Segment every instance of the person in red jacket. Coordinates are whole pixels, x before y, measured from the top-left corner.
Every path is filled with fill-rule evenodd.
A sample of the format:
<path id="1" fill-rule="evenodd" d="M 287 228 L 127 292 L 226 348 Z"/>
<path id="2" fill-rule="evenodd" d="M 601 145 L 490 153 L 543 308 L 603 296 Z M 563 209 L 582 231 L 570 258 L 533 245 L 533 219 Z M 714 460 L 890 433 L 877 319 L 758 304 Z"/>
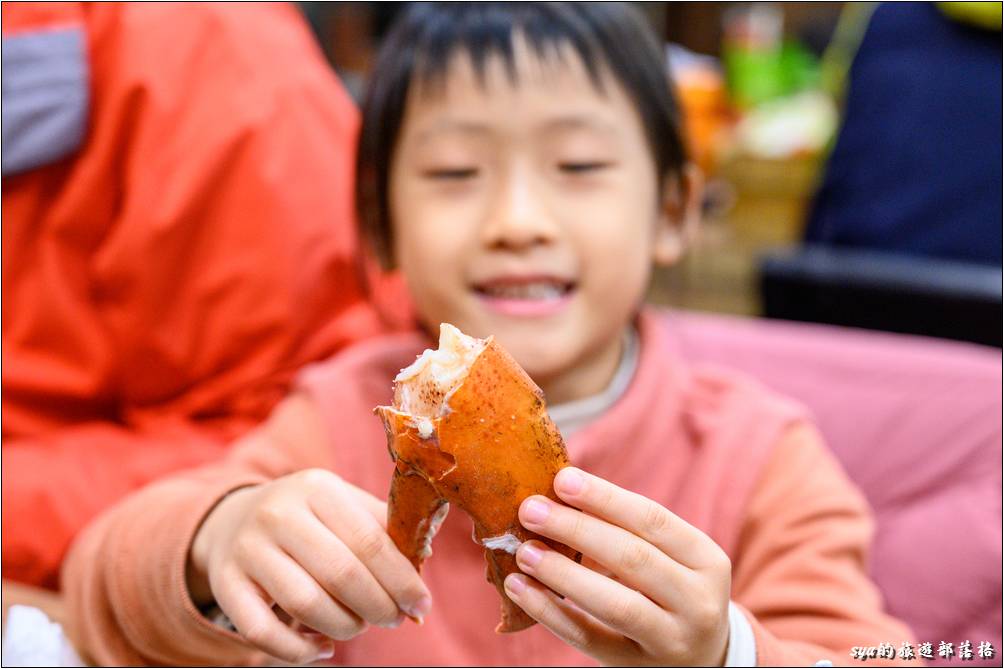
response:
<path id="1" fill-rule="evenodd" d="M 353 222 L 353 160 L 359 113 L 324 61 L 301 17 L 292 5 L 3 3 L 3 347 L 2 548 L 4 578 L 58 588 L 58 569 L 70 541 L 94 516 L 127 493 L 164 474 L 220 457 L 229 443 L 266 417 L 302 365 L 328 356 L 349 343 L 392 327 L 374 304 L 393 302 L 402 321 L 409 310 L 391 282 L 367 299 Z"/>

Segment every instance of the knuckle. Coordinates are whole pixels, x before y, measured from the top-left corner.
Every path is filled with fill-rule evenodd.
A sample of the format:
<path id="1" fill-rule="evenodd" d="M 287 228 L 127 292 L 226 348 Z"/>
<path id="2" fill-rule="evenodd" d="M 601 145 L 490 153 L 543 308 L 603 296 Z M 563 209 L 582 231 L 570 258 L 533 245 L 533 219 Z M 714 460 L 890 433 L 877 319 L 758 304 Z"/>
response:
<path id="1" fill-rule="evenodd" d="M 387 537 L 381 532 L 373 530 L 362 530 L 357 533 L 353 543 L 355 554 L 366 563 L 376 558 L 384 551 L 387 546 Z"/>
<path id="2" fill-rule="evenodd" d="M 618 601 L 611 606 L 609 610 L 609 617 L 610 621 L 614 627 L 623 630 L 634 628 L 640 617 L 641 610 L 632 599 L 625 598 Z"/>
<path id="3" fill-rule="evenodd" d="M 615 505 L 615 489 L 610 485 L 602 485 L 598 494 L 598 507 L 604 509 L 610 508 Z"/>
<path id="4" fill-rule="evenodd" d="M 668 656 L 676 658 L 685 658 L 693 652 L 693 645 L 691 641 L 683 638 L 669 638 L 667 645 Z"/>
<path id="5" fill-rule="evenodd" d="M 558 615 L 558 609 L 555 603 L 548 597 L 539 597 L 539 603 L 536 607 L 536 613 L 533 617 L 540 621 L 549 621 L 555 619 Z"/>
<path id="6" fill-rule="evenodd" d="M 578 625 L 573 625 L 566 631 L 565 638 L 566 640 L 572 647 L 583 651 L 587 649 L 590 645 L 587 633 Z"/>
<path id="7" fill-rule="evenodd" d="M 558 584 L 565 584 L 569 583 L 571 579 L 573 566 L 570 560 L 564 559 L 550 551 L 545 551 L 540 563 L 536 568 L 538 572 L 542 577 L 547 578 L 549 583 Z"/>
<path id="8" fill-rule="evenodd" d="M 233 539 L 233 554 L 239 564 L 245 564 L 250 560 L 254 560 L 256 556 L 260 553 L 260 547 L 259 542 L 253 533 L 246 532 L 241 532 Z"/>
<path id="9" fill-rule="evenodd" d="M 313 468 L 304 470 L 298 474 L 300 484 L 308 488 L 314 489 L 328 486 L 337 479 L 337 476 L 327 470 L 319 468 Z"/>
<path id="10" fill-rule="evenodd" d="M 650 536 L 659 536 L 666 532 L 669 528 L 670 520 L 669 512 L 660 505 L 654 502 L 647 503 L 643 514 L 642 527 L 643 531 Z"/>
<path id="11" fill-rule="evenodd" d="M 244 637 L 251 645 L 268 652 L 272 646 L 275 639 L 275 634 L 271 626 L 266 621 L 256 621 L 249 624 L 246 629 L 241 632 Z"/>
<path id="12" fill-rule="evenodd" d="M 328 568 L 329 580 L 335 587 L 341 589 L 345 584 L 355 582 L 362 576 L 360 567 L 356 561 L 349 556 L 344 556 L 333 559 Z"/>
<path id="13" fill-rule="evenodd" d="M 566 525 L 567 535 L 574 539 L 582 538 L 587 532 L 585 517 L 581 512 L 575 511 L 567 515 Z"/>
<path id="14" fill-rule="evenodd" d="M 584 651 L 591 646 L 590 637 L 586 630 L 580 624 L 572 623 L 564 631 L 563 635 L 567 643 L 574 648 Z"/>
<path id="15" fill-rule="evenodd" d="M 270 530 L 274 530 L 282 525 L 288 517 L 285 507 L 281 502 L 273 498 L 266 500 L 255 508 L 254 515 L 255 522 L 262 527 Z"/>
<path id="16" fill-rule="evenodd" d="M 619 561 L 620 569 L 628 573 L 634 574 L 642 571 L 651 563 L 651 554 L 647 547 L 639 543 L 633 541 L 627 543 L 622 551 Z"/>
<path id="17" fill-rule="evenodd" d="M 716 628 L 721 617 L 721 613 L 718 608 L 708 603 L 704 603 L 695 607 L 694 616 L 694 622 L 698 629 L 702 632 Z"/>
<path id="18" fill-rule="evenodd" d="M 702 546 L 699 540 L 695 537 L 684 534 L 684 535 L 675 537 L 674 542 L 677 550 L 681 554 L 698 554 L 701 550 Z"/>
<path id="19" fill-rule="evenodd" d="M 322 605 L 325 598 L 318 589 L 313 589 L 303 588 L 290 593 L 286 598 L 284 607 L 288 613 L 297 618 L 301 619 L 313 616 Z"/>

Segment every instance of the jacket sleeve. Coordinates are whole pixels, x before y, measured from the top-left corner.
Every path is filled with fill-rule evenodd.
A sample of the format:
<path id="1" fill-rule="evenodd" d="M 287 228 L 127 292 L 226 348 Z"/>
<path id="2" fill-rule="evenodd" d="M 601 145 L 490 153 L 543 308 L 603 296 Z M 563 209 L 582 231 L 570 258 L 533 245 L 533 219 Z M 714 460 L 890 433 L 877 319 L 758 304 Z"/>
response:
<path id="1" fill-rule="evenodd" d="M 825 659 L 837 666 L 859 661 L 851 657 L 852 648 L 889 643 L 898 651 L 903 642 L 915 643 L 910 629 L 884 612 L 880 593 L 867 574 L 867 555 L 874 527 L 867 503 L 845 474 L 816 431 L 803 423 L 789 429 L 771 457 L 753 494 L 733 566 L 733 598 L 747 614 L 754 632 L 758 666 L 810 666 Z M 911 664 L 897 659 L 896 664 Z"/>
<path id="2" fill-rule="evenodd" d="M 226 494 L 241 487 L 262 483 L 312 466 L 333 469 L 334 463 L 325 427 L 311 400 L 297 393 L 279 405 L 267 422 L 241 439 L 222 460 L 165 478 L 127 497 L 88 526 L 73 544 L 62 569 L 69 635 L 81 655 L 96 665 L 242 665 L 263 663 L 269 658 L 254 650 L 235 633 L 213 625 L 196 609 L 187 590 L 185 571 L 189 547 L 203 519 Z"/>
<path id="3" fill-rule="evenodd" d="M 74 210 L 73 229 L 60 229 L 25 246 L 39 256 L 25 259 L 39 284 L 61 287 L 8 296 L 5 268 L 5 309 L 17 315 L 17 328 L 4 328 L 3 563 L 5 577 L 55 587 L 59 565 L 69 542 L 86 523 L 125 494 L 160 476 L 218 457 L 231 442 L 261 420 L 287 391 L 296 370 L 384 327 L 363 292 L 352 211 L 352 168 L 358 113 L 324 62 L 294 7 L 272 5 L 98 5 L 85 7 L 93 82 L 93 102 L 87 141 L 59 195 L 58 206 Z M 78 421 L 77 412 L 87 415 L 71 426 L 45 425 L 39 415 Z M 68 168 L 59 164 L 38 178 L 51 186 Z M 20 434 L 8 431 L 22 415 L 32 428 Z"/>

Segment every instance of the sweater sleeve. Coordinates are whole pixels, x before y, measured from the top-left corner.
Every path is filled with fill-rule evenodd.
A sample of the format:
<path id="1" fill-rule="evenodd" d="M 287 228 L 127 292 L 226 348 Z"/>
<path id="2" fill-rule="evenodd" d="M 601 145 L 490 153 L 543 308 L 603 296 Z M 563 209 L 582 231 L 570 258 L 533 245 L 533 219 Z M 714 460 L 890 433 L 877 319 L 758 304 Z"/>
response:
<path id="1" fill-rule="evenodd" d="M 754 633 L 758 666 L 810 666 L 824 659 L 838 665 L 851 663 L 853 647 L 891 644 L 897 651 L 903 642 L 915 643 L 910 629 L 884 612 L 880 593 L 867 574 L 867 554 L 875 527 L 867 504 L 813 428 L 803 423 L 791 427 L 780 441 L 752 495 L 733 564 L 733 599 L 748 616 Z"/>
<path id="2" fill-rule="evenodd" d="M 226 494 L 241 487 L 260 483 L 309 467 L 332 468 L 333 461 L 323 425 L 310 400 L 295 394 L 278 407 L 266 424 L 240 441 L 223 461 L 178 474 L 136 492 L 98 518 L 73 544 L 62 571 L 70 634 L 78 650 L 87 660 L 100 665 L 236 665 L 259 664 L 267 659 L 235 634 L 212 624 L 196 610 L 187 589 L 185 574 L 188 550 L 203 519 Z"/>

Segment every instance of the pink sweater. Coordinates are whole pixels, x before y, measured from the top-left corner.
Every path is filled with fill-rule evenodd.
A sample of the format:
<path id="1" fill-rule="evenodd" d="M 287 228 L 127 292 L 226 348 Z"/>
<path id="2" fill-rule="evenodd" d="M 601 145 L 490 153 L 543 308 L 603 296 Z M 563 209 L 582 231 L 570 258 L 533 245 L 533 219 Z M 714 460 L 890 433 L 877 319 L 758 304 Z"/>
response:
<path id="1" fill-rule="evenodd" d="M 733 559 L 732 597 L 751 621 L 760 665 L 810 665 L 821 659 L 847 664 L 851 647 L 914 641 L 907 628 L 882 612 L 881 597 L 864 572 L 873 525 L 864 501 L 798 408 L 745 378 L 717 369 L 690 366 L 671 355 L 663 343 L 664 323 L 645 313 L 639 319 L 641 350 L 638 370 L 625 395 L 605 415 L 567 440 L 573 464 L 657 501 L 710 535 Z M 78 540 L 65 566 L 64 581 L 70 607 L 71 633 L 82 651 L 101 664 L 241 664 L 265 661 L 236 635 L 213 626 L 196 612 L 185 590 L 184 565 L 189 543 L 203 516 L 226 491 L 309 467 L 325 467 L 378 496 L 385 497 L 392 469 L 381 422 L 370 413 L 374 405 L 390 402 L 391 378 L 430 342 L 418 334 L 389 337 L 363 343 L 301 374 L 300 387 L 310 399 L 310 411 L 273 418 L 267 434 L 281 436 L 282 447 L 263 431 L 247 439 L 223 462 L 182 474 L 141 491 L 100 519 Z M 494 635 L 500 605 L 495 590 L 485 583 L 482 552 L 471 540 L 471 524 L 462 513 L 451 512 L 436 539 L 422 574 L 434 597 L 434 609 L 422 627 L 409 623 L 395 630 L 374 628 L 337 647 L 334 664 L 541 665 L 595 664 L 538 625 L 515 635 Z"/>

